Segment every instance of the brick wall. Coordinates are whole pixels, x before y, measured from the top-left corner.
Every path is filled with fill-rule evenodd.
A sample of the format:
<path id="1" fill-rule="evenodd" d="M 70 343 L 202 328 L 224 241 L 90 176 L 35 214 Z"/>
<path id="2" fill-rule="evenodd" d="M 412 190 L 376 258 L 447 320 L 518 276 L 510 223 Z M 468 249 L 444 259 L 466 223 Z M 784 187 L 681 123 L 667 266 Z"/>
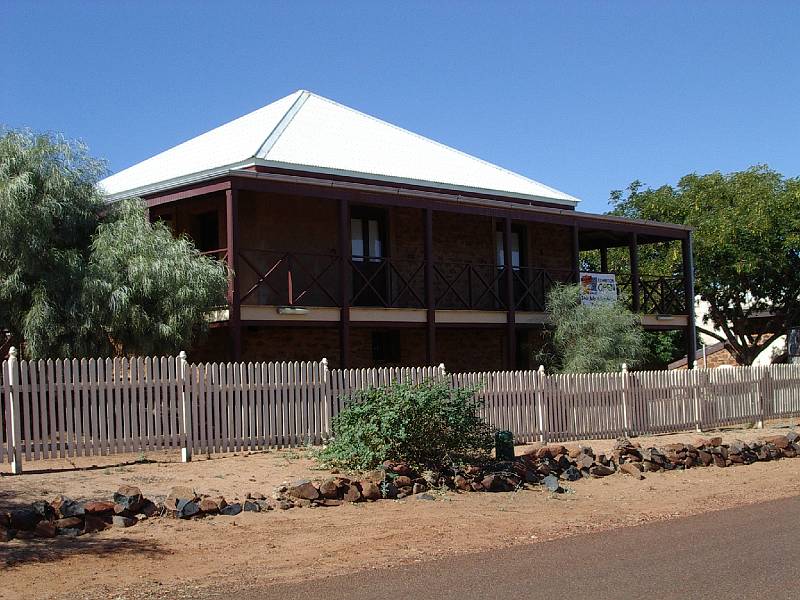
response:
<path id="1" fill-rule="evenodd" d="M 501 329 L 487 328 L 439 328 L 436 335 L 436 364 L 443 362 L 449 372 L 470 371 L 501 370 L 504 366 L 505 347 L 504 340 L 504 333 Z"/>

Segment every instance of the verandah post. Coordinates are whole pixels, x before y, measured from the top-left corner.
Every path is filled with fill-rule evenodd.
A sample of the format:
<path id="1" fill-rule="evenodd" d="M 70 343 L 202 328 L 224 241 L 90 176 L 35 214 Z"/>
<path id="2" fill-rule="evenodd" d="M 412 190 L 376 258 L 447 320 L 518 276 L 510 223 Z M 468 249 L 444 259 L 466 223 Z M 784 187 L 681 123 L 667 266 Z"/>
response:
<path id="1" fill-rule="evenodd" d="M 181 458 L 182 462 L 190 462 L 192 457 L 192 448 L 193 444 L 192 435 L 192 421 L 191 398 L 189 393 L 187 393 L 187 374 L 188 370 L 187 355 L 185 351 L 181 351 L 178 358 L 178 363 L 176 371 L 177 377 L 178 392 L 181 400 L 181 409 L 182 439 Z"/>
<path id="2" fill-rule="evenodd" d="M 12 474 L 22 474 L 22 434 L 21 430 L 19 373 L 18 364 L 18 352 L 16 348 L 12 346 L 9 351 L 8 366 L 8 371 L 7 375 L 9 384 L 8 390 L 10 395 L 8 399 L 10 411 L 8 416 L 10 421 L 10 439 L 12 455 L 11 470 Z"/>

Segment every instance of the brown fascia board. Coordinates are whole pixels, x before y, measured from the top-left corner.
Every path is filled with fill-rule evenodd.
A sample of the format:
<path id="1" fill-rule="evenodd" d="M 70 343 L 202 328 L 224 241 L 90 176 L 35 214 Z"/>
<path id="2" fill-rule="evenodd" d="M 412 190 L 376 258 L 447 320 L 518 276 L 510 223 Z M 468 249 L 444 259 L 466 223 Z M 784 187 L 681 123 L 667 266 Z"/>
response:
<path id="1" fill-rule="evenodd" d="M 520 203 L 518 199 L 499 199 L 471 196 L 460 193 L 414 189 L 403 186 L 392 186 L 382 183 L 366 183 L 314 176 L 255 171 L 240 169 L 230 172 L 229 176 L 195 183 L 191 185 L 146 195 L 147 204 L 151 207 L 179 200 L 220 191 L 233 187 L 240 190 L 261 191 L 275 191 L 290 194 L 302 194 L 303 190 L 314 189 L 314 195 L 333 198 L 346 198 L 352 201 L 390 205 L 400 205 L 511 218 L 552 223 L 626 233 L 636 232 L 665 239 L 685 239 L 693 229 L 688 226 L 581 212 L 573 209 Z"/>

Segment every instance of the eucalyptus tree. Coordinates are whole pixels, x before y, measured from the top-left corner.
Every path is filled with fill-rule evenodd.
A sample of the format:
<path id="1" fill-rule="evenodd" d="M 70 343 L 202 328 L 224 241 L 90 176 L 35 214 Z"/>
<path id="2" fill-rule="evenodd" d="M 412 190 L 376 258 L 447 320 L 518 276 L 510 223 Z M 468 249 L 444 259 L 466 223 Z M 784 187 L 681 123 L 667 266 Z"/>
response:
<path id="1" fill-rule="evenodd" d="M 163 223 L 150 223 L 141 200 L 133 200 L 110 206 L 96 184 L 106 171 L 105 163 L 90 156 L 84 145 L 57 135 L 10 129 L 0 134 L 0 332 L 8 336 L 4 343 L 21 345 L 27 357 L 85 356 L 118 353 L 172 353 L 187 346 L 204 330 L 208 313 L 223 302 L 228 270 L 220 263 L 200 255 L 187 238 L 174 238 Z"/>

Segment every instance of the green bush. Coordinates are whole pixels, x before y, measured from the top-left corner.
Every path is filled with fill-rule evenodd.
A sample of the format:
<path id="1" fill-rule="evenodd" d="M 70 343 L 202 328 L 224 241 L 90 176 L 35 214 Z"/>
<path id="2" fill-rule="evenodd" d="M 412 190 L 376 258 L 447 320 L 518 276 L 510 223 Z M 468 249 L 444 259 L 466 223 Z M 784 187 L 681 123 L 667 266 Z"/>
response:
<path id="1" fill-rule="evenodd" d="M 390 386 L 363 390 L 350 399 L 344 410 L 333 420 L 333 440 L 317 457 L 327 466 L 356 470 L 364 470 L 377 467 L 385 460 L 402 461 L 418 467 L 435 469 L 464 460 L 476 459 L 487 456 L 493 445 L 493 430 L 478 414 L 481 402 L 475 399 L 474 389 L 452 388 L 445 382 L 428 381 L 420 384 L 397 383 Z"/>

